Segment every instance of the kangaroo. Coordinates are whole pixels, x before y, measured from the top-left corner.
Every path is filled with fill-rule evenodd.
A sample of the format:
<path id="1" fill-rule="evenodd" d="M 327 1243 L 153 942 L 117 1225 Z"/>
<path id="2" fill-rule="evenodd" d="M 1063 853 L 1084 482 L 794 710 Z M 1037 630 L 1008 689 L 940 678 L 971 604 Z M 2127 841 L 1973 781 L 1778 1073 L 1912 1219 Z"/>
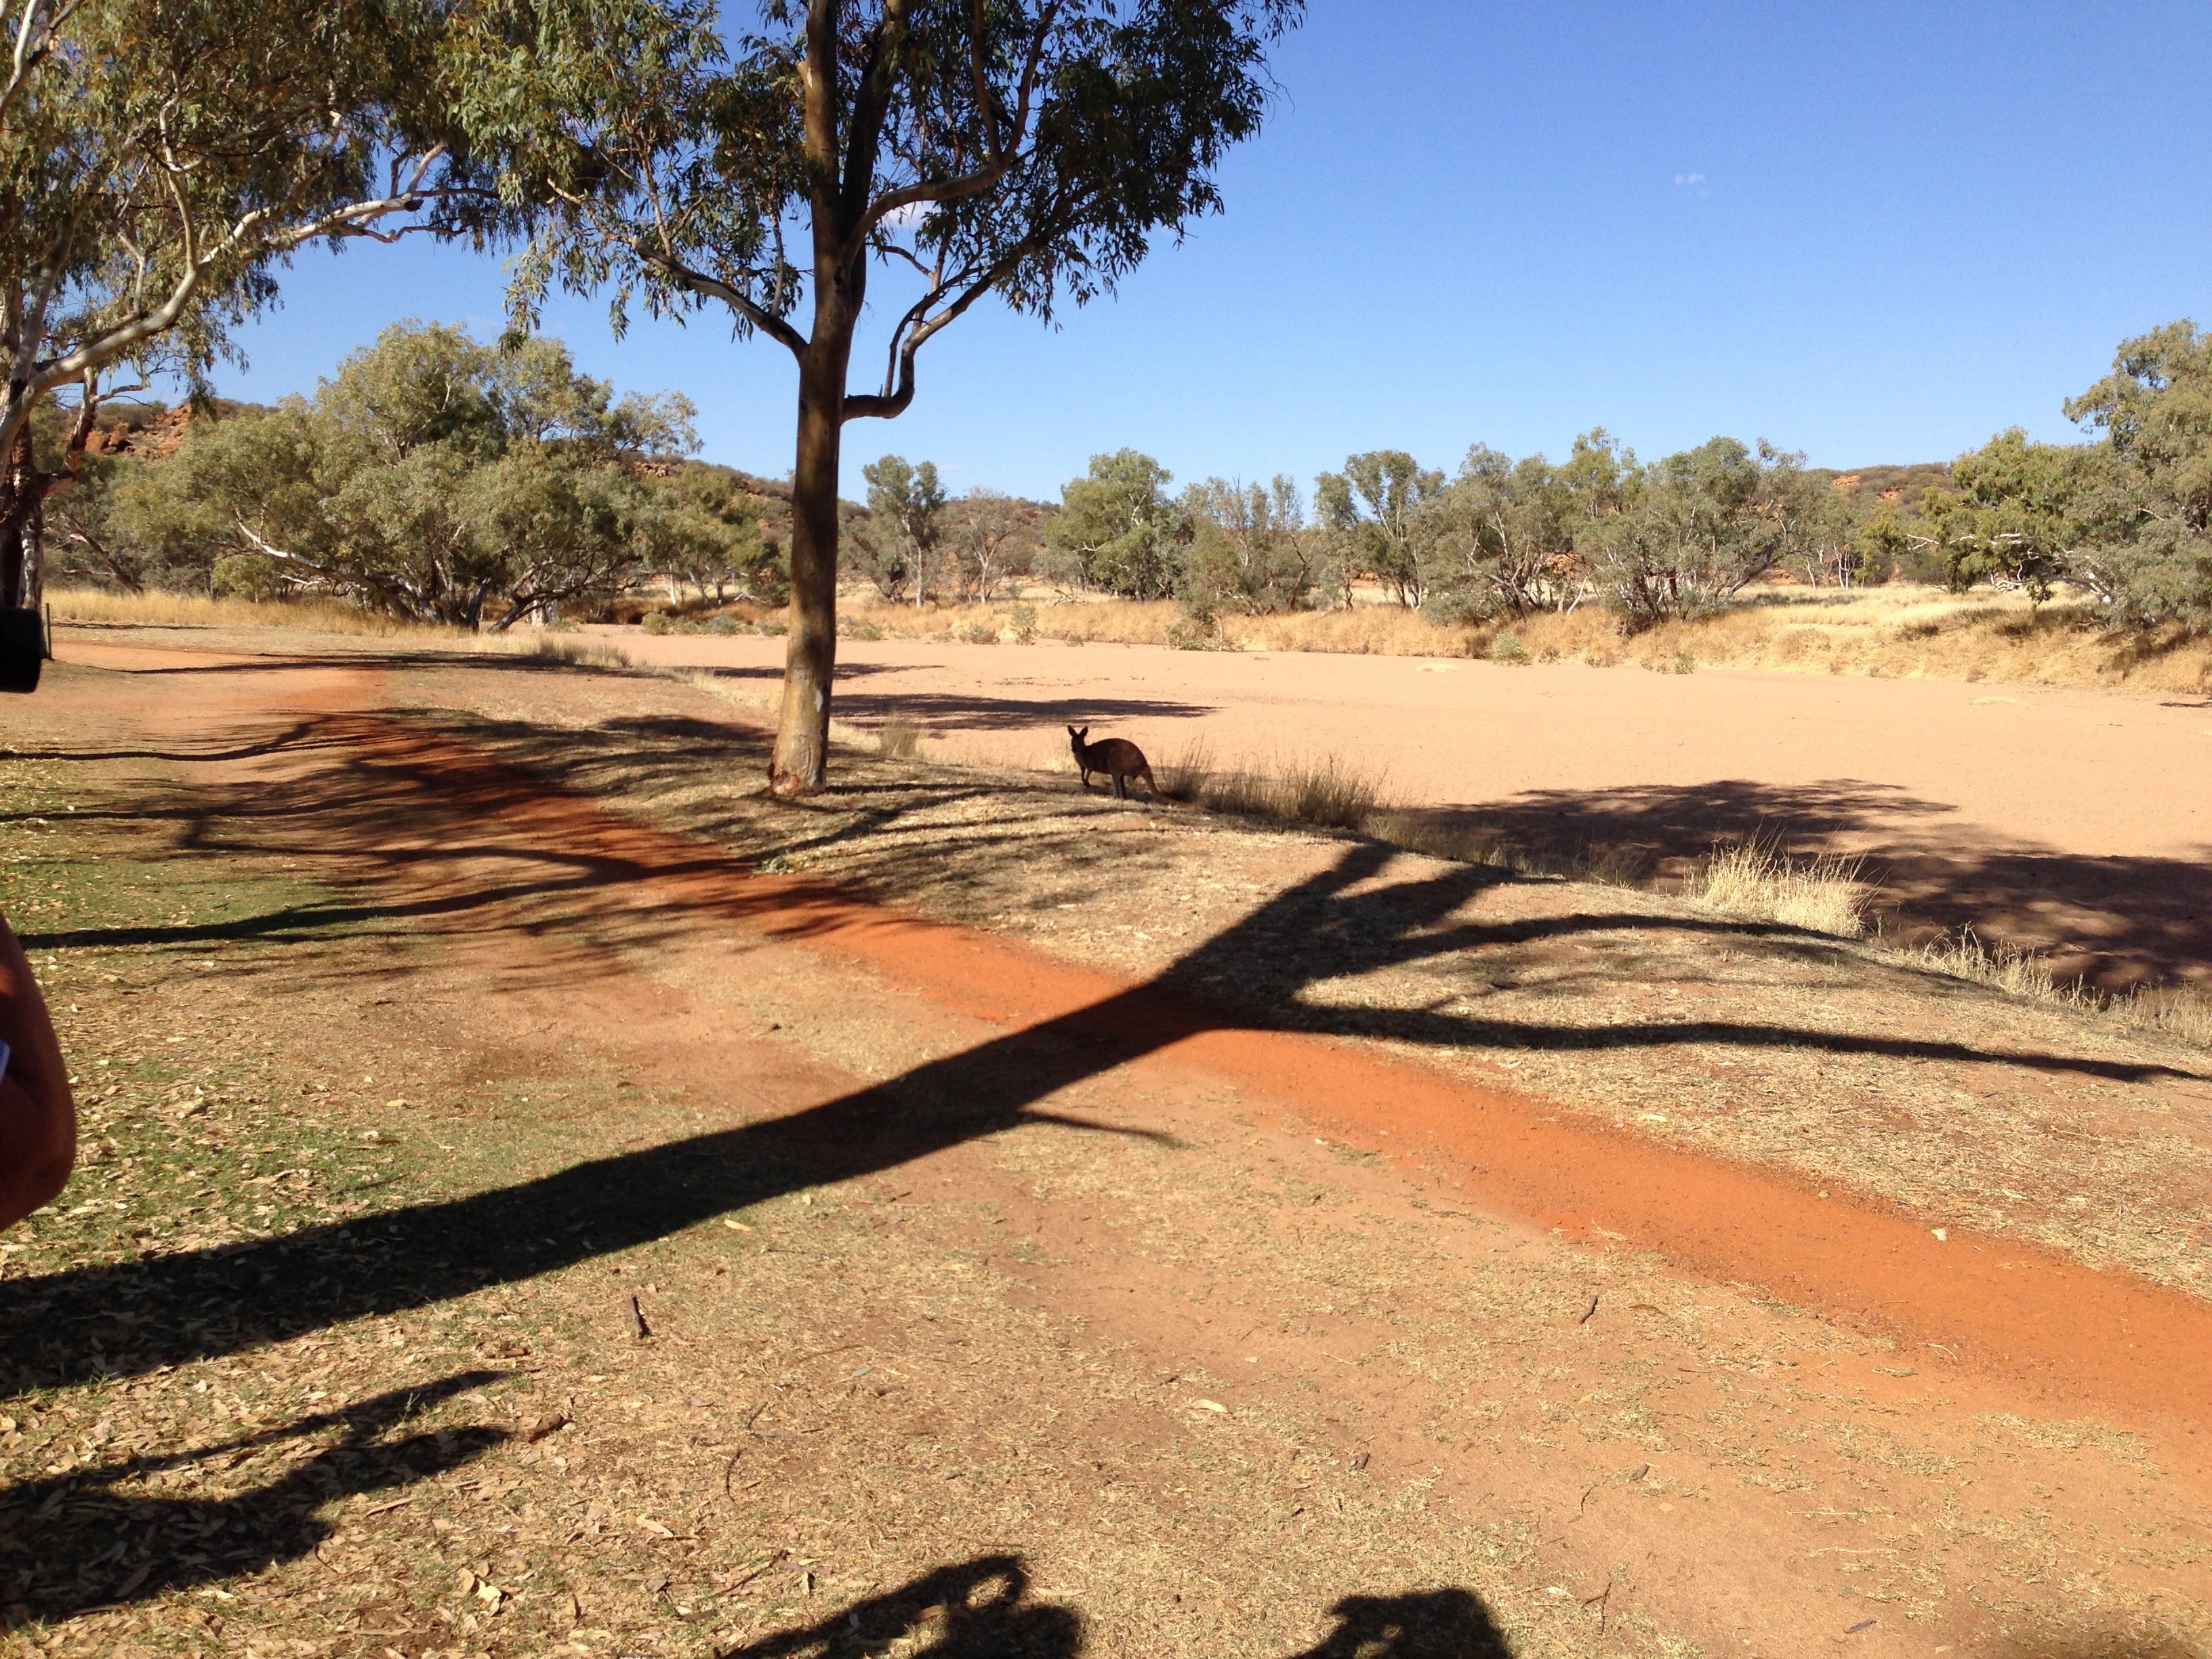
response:
<path id="1" fill-rule="evenodd" d="M 1158 788 L 1145 756 L 1134 744 L 1121 738 L 1104 738 L 1094 744 L 1086 742 L 1089 727 L 1077 728 L 1069 725 L 1071 747 L 1080 773 L 1082 786 L 1087 792 L 1090 776 L 1096 772 L 1111 780 L 1117 799 L 1127 799 L 1127 779 L 1140 776 L 1155 800 L 1166 800 Z"/>

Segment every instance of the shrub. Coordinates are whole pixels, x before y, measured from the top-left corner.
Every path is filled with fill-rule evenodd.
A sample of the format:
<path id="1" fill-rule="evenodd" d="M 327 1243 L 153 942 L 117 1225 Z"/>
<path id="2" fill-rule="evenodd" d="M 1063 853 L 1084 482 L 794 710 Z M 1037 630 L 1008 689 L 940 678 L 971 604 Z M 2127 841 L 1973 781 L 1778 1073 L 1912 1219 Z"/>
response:
<path id="1" fill-rule="evenodd" d="M 874 623 L 863 618 L 840 616 L 836 630 L 841 636 L 864 641 L 876 641 L 884 638 L 884 629 Z"/>
<path id="2" fill-rule="evenodd" d="M 672 631 L 672 625 L 671 617 L 664 611 L 655 610 L 646 614 L 641 619 L 641 625 L 643 632 L 653 635 L 665 635 Z"/>
<path id="3" fill-rule="evenodd" d="M 1025 645 L 1034 643 L 1038 635 L 1038 618 L 1035 606 L 1027 603 L 1018 603 L 1012 607 L 1009 618 L 1017 641 Z"/>
<path id="4" fill-rule="evenodd" d="M 1771 847 L 1752 842 L 1722 848 L 1707 860 L 1689 884 L 1690 896 L 1720 909 L 1846 939 L 1863 936 L 1869 894 L 1861 878 L 1861 861 L 1826 856 L 1799 861 Z"/>
<path id="5" fill-rule="evenodd" d="M 893 717 L 886 720 L 878 730 L 876 739 L 878 754 L 885 758 L 914 760 L 922 758 L 922 730 L 916 722 L 903 717 Z"/>
<path id="6" fill-rule="evenodd" d="M 1530 654 L 1516 635 L 1509 631 L 1498 634 L 1493 641 L 1487 653 L 1488 659 L 1493 662 L 1527 666 L 1532 660 Z"/>

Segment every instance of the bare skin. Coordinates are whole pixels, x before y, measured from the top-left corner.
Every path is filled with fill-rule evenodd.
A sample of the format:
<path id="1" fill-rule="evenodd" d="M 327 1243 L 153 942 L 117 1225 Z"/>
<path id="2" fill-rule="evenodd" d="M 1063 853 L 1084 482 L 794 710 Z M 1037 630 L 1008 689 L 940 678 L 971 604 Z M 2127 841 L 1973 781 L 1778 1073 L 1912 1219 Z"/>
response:
<path id="1" fill-rule="evenodd" d="M 0 1077 L 0 1228 L 8 1227 L 54 1200 L 67 1185 L 76 1158 L 76 1121 L 67 1070 L 47 1010 L 23 951 L 4 920 L 0 920 L 0 1038 L 9 1048 L 6 1073 Z"/>

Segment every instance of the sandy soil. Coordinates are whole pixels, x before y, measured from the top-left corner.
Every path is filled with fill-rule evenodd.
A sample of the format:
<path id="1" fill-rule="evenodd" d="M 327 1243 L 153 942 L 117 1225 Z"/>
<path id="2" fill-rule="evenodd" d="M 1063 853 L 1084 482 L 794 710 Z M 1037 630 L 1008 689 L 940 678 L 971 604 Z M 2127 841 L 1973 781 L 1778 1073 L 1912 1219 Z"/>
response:
<path id="1" fill-rule="evenodd" d="M 1970 921 L 1985 938 L 2056 952 L 2063 969 L 2107 981 L 2212 976 L 2212 711 L 2201 698 L 1720 670 L 1673 676 L 1648 671 L 1352 656 L 1176 653 L 1151 647 L 841 642 L 837 714 L 863 726 L 898 715 L 921 723 L 945 757 L 1050 763 L 1064 751 L 1064 722 L 1134 739 L 1157 759 L 1202 742 L 1221 764 L 1336 752 L 1382 770 L 1393 797 L 1525 844 L 1644 848 L 1662 859 L 1700 854 L 1719 836 L 1778 836 L 1797 846 L 1863 853 L 1909 921 L 1951 927 Z M 781 641 L 617 631 L 623 648 L 642 661 L 706 666 L 766 695 L 781 672 Z"/>
<path id="2" fill-rule="evenodd" d="M 921 920 L 806 877 L 781 877 L 555 786 L 413 710 L 459 698 L 458 670 L 144 652 L 65 674 L 9 737 L 49 800 L 18 817 L 101 859 L 112 894 L 157 859 L 262 886 L 222 923 L 159 905 L 131 926 L 36 925 L 71 1053 L 140 1068 L 98 1095 L 94 1167 L 0 1276 L 12 1393 L 0 1511 L 28 1567 L 0 1584 L 26 1650 L 374 1652 L 1237 1654 L 1396 1659 L 1504 1653 L 2196 1655 L 2206 1632 L 2204 1304 L 1991 1233 L 1940 1239 L 1854 1193 L 1580 1125 L 1537 1096 L 1425 1069 L 1361 1042 L 1228 1018 L 1176 981 L 1147 986 L 984 929 Z M 292 1213 L 276 1171 L 241 1231 L 133 1191 L 138 1147 L 188 1135 L 217 1164 L 272 1133 L 271 1093 L 407 1159 L 326 1209 Z M 581 734 L 703 722 L 700 694 L 561 676 L 506 674 L 494 700 Z M 1261 848 L 1086 803 L 1093 825 L 1143 832 L 1154 857 L 1262 878 L 1342 863 L 1342 847 L 1274 836 Z M 655 1334 L 617 1346 L 605 1333 L 632 1289 Z M 62 884 L 24 872 L 9 897 L 20 919 Z M 165 1480 L 178 1460 L 210 1470 L 188 1499 Z M 302 1445 L 289 1470 L 250 1461 L 288 1436 Z M 252 1571 L 225 1565 L 224 1532 L 252 1540 Z M 216 1074 L 238 1050 L 263 1057 L 253 1081 Z"/>

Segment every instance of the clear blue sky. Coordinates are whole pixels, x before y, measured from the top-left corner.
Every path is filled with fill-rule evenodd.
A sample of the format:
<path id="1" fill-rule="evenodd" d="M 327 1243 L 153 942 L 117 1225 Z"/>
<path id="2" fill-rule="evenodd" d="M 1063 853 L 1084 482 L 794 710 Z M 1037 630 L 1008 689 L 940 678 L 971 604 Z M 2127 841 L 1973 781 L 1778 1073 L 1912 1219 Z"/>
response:
<path id="1" fill-rule="evenodd" d="M 1048 498 L 1096 452 L 1131 445 L 1157 455 L 1178 477 L 1311 476 L 1357 449 L 1407 447 L 1428 465 L 1453 466 L 1469 442 L 1562 455 L 1577 431 L 1601 423 L 1650 457 L 1721 434 L 1773 440 L 1828 466 L 1948 458 L 2015 422 L 2043 438 L 2072 435 L 2057 404 L 2103 373 L 2119 339 L 2185 314 L 2212 325 L 2212 7 L 2179 3 L 1474 5 L 1442 0 L 1312 0 L 1310 19 L 1275 58 L 1284 95 L 1267 130 L 1225 168 L 1226 213 L 1160 250 L 1116 298 L 1066 315 L 1057 331 L 981 307 L 925 348 L 917 401 L 903 418 L 847 427 L 847 493 L 860 493 L 859 465 L 888 451 L 937 460 L 949 481 Z M 218 376 L 224 392 L 259 400 L 304 390 L 386 322 L 413 314 L 497 327 L 502 279 L 496 262 L 451 248 L 363 246 L 304 257 L 285 281 L 285 307 L 246 331 L 252 368 Z M 734 343 L 716 319 L 639 323 L 616 343 L 599 301 L 562 301 L 546 316 L 589 371 L 635 389 L 681 388 L 700 406 L 706 457 L 775 475 L 790 467 L 794 374 L 772 342 Z M 854 386 L 878 372 L 864 349 Z"/>

